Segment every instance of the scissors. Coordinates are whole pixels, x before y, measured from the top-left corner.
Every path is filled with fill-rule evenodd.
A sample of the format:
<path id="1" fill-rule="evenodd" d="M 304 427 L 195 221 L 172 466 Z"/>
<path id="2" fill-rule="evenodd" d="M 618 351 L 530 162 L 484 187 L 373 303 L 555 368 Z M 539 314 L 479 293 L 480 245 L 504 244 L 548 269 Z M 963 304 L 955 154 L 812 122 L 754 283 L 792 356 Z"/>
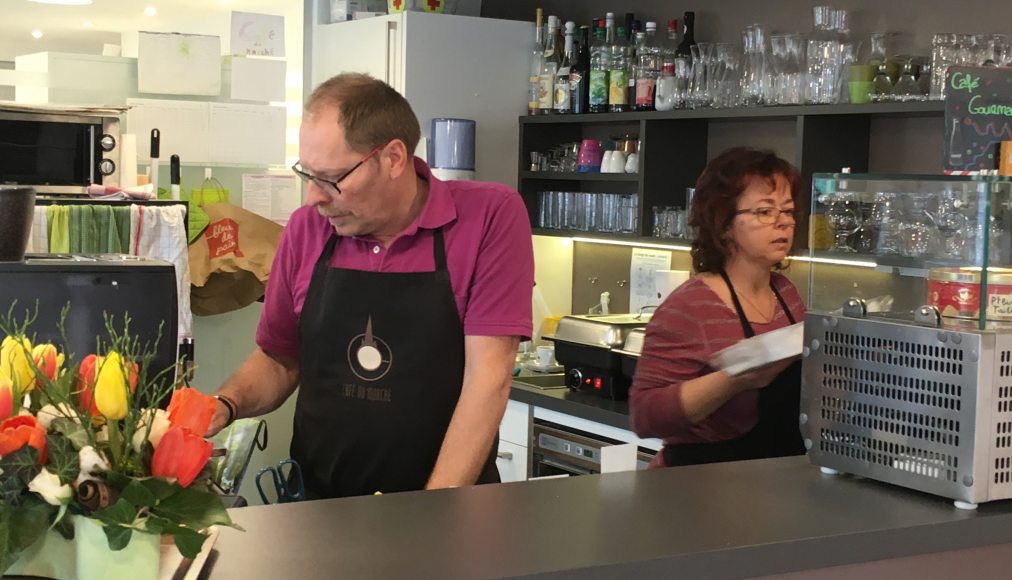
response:
<path id="1" fill-rule="evenodd" d="M 262 477 L 269 472 L 271 476 L 278 503 L 288 503 L 302 500 L 306 497 L 301 468 L 295 460 L 286 459 L 279 462 L 276 467 L 269 466 L 258 471 L 255 479 L 257 488 L 261 498 L 266 505 L 271 503 L 262 485 Z"/>

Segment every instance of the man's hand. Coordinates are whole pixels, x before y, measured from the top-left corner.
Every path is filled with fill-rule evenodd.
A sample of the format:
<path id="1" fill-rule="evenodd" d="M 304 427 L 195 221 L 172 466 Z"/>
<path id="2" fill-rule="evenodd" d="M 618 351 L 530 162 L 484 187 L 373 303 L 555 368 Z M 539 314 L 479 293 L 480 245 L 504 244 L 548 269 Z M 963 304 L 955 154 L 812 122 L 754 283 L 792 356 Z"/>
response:
<path id="1" fill-rule="evenodd" d="M 227 422 L 229 417 L 229 411 L 226 405 L 220 399 L 216 399 L 216 407 L 210 424 L 207 431 L 204 436 L 208 438 L 212 437 L 218 433 L 227 426 Z"/>

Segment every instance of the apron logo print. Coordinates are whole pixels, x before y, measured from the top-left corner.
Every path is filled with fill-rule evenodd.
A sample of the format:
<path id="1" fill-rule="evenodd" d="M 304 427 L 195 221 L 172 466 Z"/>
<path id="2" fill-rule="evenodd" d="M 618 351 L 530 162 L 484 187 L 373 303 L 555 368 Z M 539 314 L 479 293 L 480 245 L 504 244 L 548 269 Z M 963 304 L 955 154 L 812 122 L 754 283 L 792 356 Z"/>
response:
<path id="1" fill-rule="evenodd" d="M 364 381 L 377 381 L 388 373 L 392 365 L 392 352 L 388 344 L 383 339 L 373 335 L 371 317 L 368 317 L 365 333 L 353 337 L 349 344 L 347 354 L 350 369 L 358 378 Z"/>

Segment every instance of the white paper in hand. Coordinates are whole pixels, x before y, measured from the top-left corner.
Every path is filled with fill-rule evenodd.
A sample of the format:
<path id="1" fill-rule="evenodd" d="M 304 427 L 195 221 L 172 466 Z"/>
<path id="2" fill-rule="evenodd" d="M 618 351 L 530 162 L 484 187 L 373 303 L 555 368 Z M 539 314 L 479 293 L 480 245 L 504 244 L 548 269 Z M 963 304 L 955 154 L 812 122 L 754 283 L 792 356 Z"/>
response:
<path id="1" fill-rule="evenodd" d="M 710 363 L 713 368 L 724 371 L 732 376 L 782 360 L 797 356 L 802 353 L 804 339 L 804 324 L 800 322 L 792 325 L 743 340 L 732 346 L 719 351 L 711 358 Z"/>

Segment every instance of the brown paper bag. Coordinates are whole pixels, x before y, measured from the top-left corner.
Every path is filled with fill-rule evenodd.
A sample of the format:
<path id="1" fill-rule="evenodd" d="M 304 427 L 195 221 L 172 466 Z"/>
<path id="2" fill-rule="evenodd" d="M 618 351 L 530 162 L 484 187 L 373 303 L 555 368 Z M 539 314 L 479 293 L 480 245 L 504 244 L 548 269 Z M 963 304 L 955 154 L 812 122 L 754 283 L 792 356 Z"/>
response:
<path id="1" fill-rule="evenodd" d="M 283 227 L 274 222 L 234 205 L 220 202 L 202 207 L 209 217 L 209 225 L 189 246 L 189 256 L 191 285 L 191 308 L 194 314 L 204 316 L 224 313 L 243 308 L 262 297 Z"/>

